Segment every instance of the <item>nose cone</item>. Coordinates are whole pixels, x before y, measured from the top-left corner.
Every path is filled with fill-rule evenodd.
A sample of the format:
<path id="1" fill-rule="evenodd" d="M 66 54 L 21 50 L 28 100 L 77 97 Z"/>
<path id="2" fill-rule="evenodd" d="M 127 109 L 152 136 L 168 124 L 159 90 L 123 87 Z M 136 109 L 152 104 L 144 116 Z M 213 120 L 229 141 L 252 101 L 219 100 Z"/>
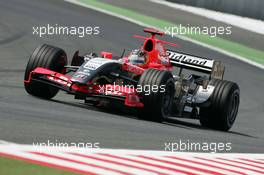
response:
<path id="1" fill-rule="evenodd" d="M 76 83 L 83 84 L 87 84 L 87 83 L 92 81 L 95 77 L 102 76 L 102 75 L 109 76 L 109 74 L 113 71 L 118 70 L 120 67 L 120 63 L 115 60 L 112 60 L 104 58 L 94 58 L 90 60 L 89 60 L 82 65 L 73 75 L 71 81 Z"/>

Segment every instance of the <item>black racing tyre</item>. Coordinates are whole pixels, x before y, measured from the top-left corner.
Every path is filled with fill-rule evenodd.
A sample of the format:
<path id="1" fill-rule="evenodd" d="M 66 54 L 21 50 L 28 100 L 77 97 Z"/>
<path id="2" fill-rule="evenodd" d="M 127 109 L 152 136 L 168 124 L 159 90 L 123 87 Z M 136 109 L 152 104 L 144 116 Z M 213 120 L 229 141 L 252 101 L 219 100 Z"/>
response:
<path id="1" fill-rule="evenodd" d="M 232 127 L 237 116 L 240 100 L 240 91 L 238 86 L 236 83 L 223 80 L 212 79 L 210 83 L 211 85 L 215 86 L 215 88 L 212 94 L 209 99 L 209 106 L 200 108 L 200 121 L 201 125 L 210 128 L 218 130 L 227 131 Z"/>
<path id="2" fill-rule="evenodd" d="M 141 113 L 139 117 L 143 119 L 157 122 L 161 122 L 169 116 L 171 109 L 173 101 L 175 91 L 174 82 L 172 74 L 168 71 L 152 69 L 147 69 L 141 76 L 139 80 L 138 84 L 143 90 L 139 93 L 142 98 L 142 99 L 144 106 Z M 157 87 L 156 89 L 153 87 Z M 148 89 L 147 91 L 145 90 Z"/>
<path id="3" fill-rule="evenodd" d="M 64 69 L 64 67 L 67 63 L 67 58 L 66 53 L 62 49 L 52 46 L 45 44 L 40 46 L 35 49 L 30 57 L 29 61 L 28 61 L 24 76 L 24 80 L 28 80 L 30 72 L 34 70 L 35 68 L 40 67 L 46 68 L 60 73 L 63 73 Z M 24 83 L 25 90 L 31 95 L 47 99 L 49 99 L 53 97 L 57 94 L 58 90 L 58 88 L 53 87 L 49 85 L 38 82 L 32 82 L 30 83 Z"/>

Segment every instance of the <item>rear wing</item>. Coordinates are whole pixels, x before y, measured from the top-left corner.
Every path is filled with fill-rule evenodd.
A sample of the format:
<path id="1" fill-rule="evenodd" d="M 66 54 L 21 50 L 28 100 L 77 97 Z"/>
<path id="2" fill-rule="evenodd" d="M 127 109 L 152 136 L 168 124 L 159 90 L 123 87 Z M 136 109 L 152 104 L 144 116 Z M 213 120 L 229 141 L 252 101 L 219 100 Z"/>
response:
<path id="1" fill-rule="evenodd" d="M 209 75 L 213 78 L 219 79 L 223 79 L 224 72 L 225 68 L 221 63 L 222 62 L 211 59 L 200 57 L 184 53 L 180 52 L 173 51 L 171 50 L 167 50 L 166 52 L 170 60 L 170 62 L 173 66 L 183 68 L 192 70 L 204 73 L 211 74 Z"/>

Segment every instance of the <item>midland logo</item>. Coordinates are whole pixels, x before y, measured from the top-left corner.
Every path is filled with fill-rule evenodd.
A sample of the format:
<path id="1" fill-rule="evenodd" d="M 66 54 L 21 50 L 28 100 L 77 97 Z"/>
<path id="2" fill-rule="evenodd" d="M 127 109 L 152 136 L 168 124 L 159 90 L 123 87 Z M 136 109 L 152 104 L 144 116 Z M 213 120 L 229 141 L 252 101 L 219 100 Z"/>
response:
<path id="1" fill-rule="evenodd" d="M 207 60 L 200 58 L 187 55 L 184 55 L 180 53 L 169 51 L 167 51 L 167 53 L 169 57 L 171 60 L 172 61 L 194 65 L 205 67 L 211 67 L 208 65 L 208 61 L 212 61 L 211 60 Z"/>

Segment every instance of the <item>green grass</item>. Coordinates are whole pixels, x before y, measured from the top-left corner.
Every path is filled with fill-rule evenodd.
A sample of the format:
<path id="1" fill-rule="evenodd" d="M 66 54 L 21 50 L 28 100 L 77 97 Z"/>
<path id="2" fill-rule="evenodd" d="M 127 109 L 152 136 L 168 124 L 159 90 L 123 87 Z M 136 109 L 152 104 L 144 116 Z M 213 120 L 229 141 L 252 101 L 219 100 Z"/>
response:
<path id="1" fill-rule="evenodd" d="M 0 157 L 0 174 L 3 175 L 77 175 L 74 173 L 68 172 L 63 170 L 55 169 L 51 168 L 29 163 L 19 160 L 2 157 Z"/>
<path id="2" fill-rule="evenodd" d="M 187 35 L 184 35 L 187 37 L 206 44 L 210 45 L 229 52 L 245 58 L 250 60 L 264 65 L 264 52 L 256 49 L 245 46 L 239 43 L 234 42 L 218 37 L 211 37 L 207 35 L 200 35 L 191 34 Z M 111 5 L 106 3 L 100 2 L 96 0 L 77 0 L 80 2 L 98 8 L 120 15 L 124 16 L 143 23 L 149 26 L 153 26 L 162 30 L 167 26 L 179 26 L 179 24 L 175 24 L 169 21 L 152 17 L 130 10 Z"/>

